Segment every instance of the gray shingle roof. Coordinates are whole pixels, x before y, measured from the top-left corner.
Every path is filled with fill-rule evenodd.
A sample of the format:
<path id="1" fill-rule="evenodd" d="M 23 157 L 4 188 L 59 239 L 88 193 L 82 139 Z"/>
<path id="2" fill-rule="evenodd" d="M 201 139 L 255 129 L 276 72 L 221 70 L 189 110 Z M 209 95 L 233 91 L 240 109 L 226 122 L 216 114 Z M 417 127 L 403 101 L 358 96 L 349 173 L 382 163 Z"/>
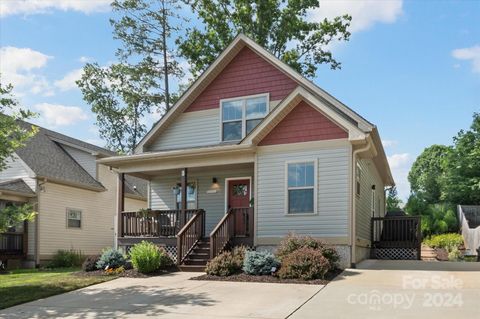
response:
<path id="1" fill-rule="evenodd" d="M 49 179 L 77 184 L 96 189 L 104 189 L 103 185 L 93 177 L 60 146 L 62 142 L 82 148 L 96 153 L 100 156 L 114 156 L 118 154 L 111 151 L 41 127 L 35 125 L 39 130 L 36 135 L 26 142 L 25 146 L 16 150 L 17 155 L 31 168 L 38 177 L 43 177 Z M 147 183 L 145 180 L 131 176 L 125 179 L 131 187 L 126 187 L 126 193 L 147 197 Z M 25 122 L 19 122 L 26 127 L 30 127 L 32 124 Z M 136 190 L 133 189 L 135 184 Z"/>
<path id="2" fill-rule="evenodd" d="M 28 196 L 31 195 L 31 196 L 35 195 L 35 194 L 29 186 L 21 179 L 13 179 L 15 180 L 11 180 L 0 182 L 0 191 L 7 191 L 22 194 L 24 194 Z"/>

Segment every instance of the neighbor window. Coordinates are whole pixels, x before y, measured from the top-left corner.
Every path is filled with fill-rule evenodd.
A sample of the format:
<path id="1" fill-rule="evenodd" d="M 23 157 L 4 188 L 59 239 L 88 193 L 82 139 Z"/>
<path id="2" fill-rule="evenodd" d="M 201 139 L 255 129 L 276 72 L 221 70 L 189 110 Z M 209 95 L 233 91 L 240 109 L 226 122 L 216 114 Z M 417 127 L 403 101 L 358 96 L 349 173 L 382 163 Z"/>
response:
<path id="1" fill-rule="evenodd" d="M 242 139 L 247 135 L 258 125 L 268 112 L 268 95 L 262 95 L 260 96 L 254 96 L 245 98 L 231 99 L 221 101 L 222 119 L 222 141 L 233 141 Z"/>
<path id="2" fill-rule="evenodd" d="M 315 213 L 315 194 L 316 174 L 315 161 L 310 161 L 306 162 L 287 163 L 287 198 L 288 214 L 311 214 Z"/>
<path id="3" fill-rule="evenodd" d="M 187 186 L 187 209 L 196 209 L 197 191 L 196 183 L 194 182 L 189 182 Z M 177 210 L 182 208 L 181 202 L 182 194 L 181 183 L 176 186 L 180 188 L 176 197 L 176 206 Z"/>
<path id="4" fill-rule="evenodd" d="M 82 212 L 81 210 L 77 209 L 73 209 L 67 208 L 67 213 L 66 211 L 67 217 L 67 227 L 70 228 L 81 228 Z"/>

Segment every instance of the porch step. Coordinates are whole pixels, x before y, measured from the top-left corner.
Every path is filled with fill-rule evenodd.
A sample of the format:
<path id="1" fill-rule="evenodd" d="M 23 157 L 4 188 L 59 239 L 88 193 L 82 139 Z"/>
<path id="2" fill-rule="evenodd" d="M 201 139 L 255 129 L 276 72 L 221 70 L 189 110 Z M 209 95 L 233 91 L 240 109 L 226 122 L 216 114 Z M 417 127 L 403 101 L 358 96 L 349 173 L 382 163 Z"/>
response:
<path id="1" fill-rule="evenodd" d="M 205 267 L 210 258 L 210 245 L 209 238 L 205 238 L 198 242 L 191 252 L 187 257 L 184 262 L 179 268 L 183 271 L 196 271 L 203 272 L 205 271 Z"/>

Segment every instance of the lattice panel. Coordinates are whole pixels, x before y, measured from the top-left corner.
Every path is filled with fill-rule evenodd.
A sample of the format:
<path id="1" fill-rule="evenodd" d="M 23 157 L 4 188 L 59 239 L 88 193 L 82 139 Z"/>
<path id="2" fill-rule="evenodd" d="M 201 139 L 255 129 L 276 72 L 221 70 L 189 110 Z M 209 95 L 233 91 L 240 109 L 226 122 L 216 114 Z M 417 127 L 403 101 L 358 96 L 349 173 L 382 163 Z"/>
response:
<path id="1" fill-rule="evenodd" d="M 389 260 L 414 260 L 418 259 L 418 250 L 415 248 L 377 248 L 375 249 L 374 250 L 374 258 L 378 259 Z"/>
<path id="2" fill-rule="evenodd" d="M 175 246 L 162 246 L 166 251 L 167 253 L 174 262 L 177 262 L 177 247 Z"/>

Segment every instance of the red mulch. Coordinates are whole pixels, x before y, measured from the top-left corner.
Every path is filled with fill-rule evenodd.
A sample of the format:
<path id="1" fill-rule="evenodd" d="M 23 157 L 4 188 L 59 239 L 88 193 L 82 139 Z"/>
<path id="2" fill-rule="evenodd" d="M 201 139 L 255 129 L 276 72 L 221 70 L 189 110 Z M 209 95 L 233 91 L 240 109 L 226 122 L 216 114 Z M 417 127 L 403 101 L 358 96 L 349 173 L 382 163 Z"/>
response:
<path id="1" fill-rule="evenodd" d="M 326 285 L 331 281 L 338 275 L 343 271 L 341 270 L 336 270 L 333 272 L 328 273 L 324 279 L 307 280 L 297 279 L 281 279 L 275 276 L 267 275 L 258 276 L 250 275 L 243 273 L 236 274 L 229 276 L 225 277 L 208 275 L 207 274 L 196 277 L 190 278 L 190 280 L 218 281 L 241 282 L 275 283 L 292 284 Z"/>

